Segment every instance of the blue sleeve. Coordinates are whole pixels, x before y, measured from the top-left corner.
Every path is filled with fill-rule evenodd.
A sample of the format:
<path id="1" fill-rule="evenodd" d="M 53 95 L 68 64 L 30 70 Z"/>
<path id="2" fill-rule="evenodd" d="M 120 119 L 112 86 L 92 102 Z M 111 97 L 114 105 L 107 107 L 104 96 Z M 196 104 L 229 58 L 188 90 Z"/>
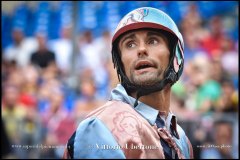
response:
<path id="1" fill-rule="evenodd" d="M 93 158 L 91 159 L 98 158 L 117 158 L 121 159 L 126 158 L 121 148 L 114 138 L 112 134 L 109 130 L 99 119 L 95 118 L 87 118 L 79 124 L 75 134 L 73 148 L 73 158 Z"/>
<path id="2" fill-rule="evenodd" d="M 178 125 L 177 126 L 177 130 L 179 134 L 180 139 L 178 139 L 174 137 L 176 143 L 180 149 L 182 153 L 185 157 L 187 159 L 191 159 L 191 153 L 190 153 L 191 151 L 189 147 L 188 140 L 188 139 L 183 129 Z"/>

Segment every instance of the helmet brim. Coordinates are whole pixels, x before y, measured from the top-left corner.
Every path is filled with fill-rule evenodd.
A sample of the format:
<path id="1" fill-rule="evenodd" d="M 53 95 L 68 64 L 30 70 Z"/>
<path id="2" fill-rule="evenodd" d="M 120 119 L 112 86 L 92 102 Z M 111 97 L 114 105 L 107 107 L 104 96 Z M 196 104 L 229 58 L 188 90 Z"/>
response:
<path id="1" fill-rule="evenodd" d="M 129 24 L 119 29 L 114 35 L 112 39 L 112 45 L 116 39 L 121 35 L 126 32 L 133 30 L 140 29 L 148 28 L 157 29 L 161 29 L 167 31 L 171 33 L 177 37 L 178 37 L 173 31 L 166 27 L 162 25 L 154 23 L 148 22 L 138 22 L 140 23 L 135 23 Z"/>

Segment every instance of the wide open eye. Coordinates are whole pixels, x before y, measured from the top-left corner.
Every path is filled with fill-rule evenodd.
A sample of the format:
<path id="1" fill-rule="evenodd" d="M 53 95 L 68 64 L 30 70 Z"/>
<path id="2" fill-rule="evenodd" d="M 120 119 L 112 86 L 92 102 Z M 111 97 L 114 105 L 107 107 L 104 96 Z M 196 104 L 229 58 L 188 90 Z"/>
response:
<path id="1" fill-rule="evenodd" d="M 158 40 L 154 38 L 155 39 L 150 39 L 148 42 L 148 44 L 152 44 L 153 45 L 158 44 Z"/>
<path id="2" fill-rule="evenodd" d="M 132 41 L 128 42 L 126 44 L 127 49 L 128 48 L 133 48 L 137 45 Z"/>

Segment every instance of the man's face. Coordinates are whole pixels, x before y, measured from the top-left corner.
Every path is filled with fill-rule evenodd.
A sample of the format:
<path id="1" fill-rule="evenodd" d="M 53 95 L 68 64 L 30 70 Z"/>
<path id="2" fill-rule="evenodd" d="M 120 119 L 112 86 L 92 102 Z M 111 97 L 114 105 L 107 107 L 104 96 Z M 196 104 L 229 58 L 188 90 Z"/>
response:
<path id="1" fill-rule="evenodd" d="M 154 84 L 163 78 L 163 74 L 169 63 L 170 51 L 169 51 L 167 38 L 162 34 L 158 32 L 145 29 L 141 30 L 135 31 L 125 34 L 120 40 L 118 45 L 120 50 L 121 55 L 121 59 L 123 63 L 125 72 L 127 76 L 131 82 L 140 85 L 152 85 Z"/>

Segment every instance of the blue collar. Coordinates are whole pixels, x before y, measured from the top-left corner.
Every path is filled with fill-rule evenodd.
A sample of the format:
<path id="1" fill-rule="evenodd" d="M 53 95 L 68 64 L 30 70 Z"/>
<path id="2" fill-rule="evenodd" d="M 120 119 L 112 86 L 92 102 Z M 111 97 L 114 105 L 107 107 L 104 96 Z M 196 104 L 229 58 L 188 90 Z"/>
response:
<path id="1" fill-rule="evenodd" d="M 140 114 L 152 125 L 154 125 L 156 121 L 159 111 L 139 101 L 138 102 L 138 107 L 137 105 L 134 109 Z M 136 99 L 132 97 L 129 98 L 132 98 L 134 101 L 134 103 Z M 134 104 L 130 105 L 133 106 L 134 106 Z"/>

